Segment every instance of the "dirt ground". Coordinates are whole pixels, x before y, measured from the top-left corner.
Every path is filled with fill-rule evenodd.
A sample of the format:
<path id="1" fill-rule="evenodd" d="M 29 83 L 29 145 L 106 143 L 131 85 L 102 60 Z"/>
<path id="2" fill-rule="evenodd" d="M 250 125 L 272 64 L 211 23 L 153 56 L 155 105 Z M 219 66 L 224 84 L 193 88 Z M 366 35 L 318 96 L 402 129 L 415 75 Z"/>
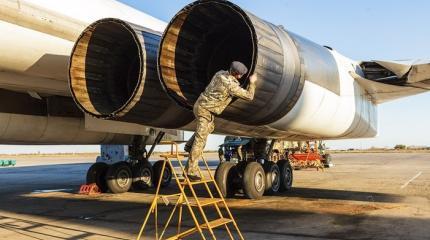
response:
<path id="1" fill-rule="evenodd" d="M 227 201 L 246 239 L 430 239 L 430 153 L 339 153 L 332 156 L 336 167 L 321 172 L 311 169 L 294 172 L 294 187 L 291 191 L 273 196 L 266 196 L 260 200 L 249 200 L 240 195 Z M 23 156 L 9 157 L 17 160 L 18 164 L 14 167 L 0 168 L 0 239 L 135 239 L 153 196 L 153 190 L 142 192 L 131 192 L 119 195 L 105 194 L 94 196 L 83 196 L 75 193 L 84 181 L 86 171 L 95 158 L 91 155 L 86 156 L 59 155 L 57 156 Z M 160 220 L 168 213 L 169 207 L 160 207 Z M 183 227 L 192 227 L 192 222 L 187 218 Z M 226 231 L 216 231 L 224 240 Z M 216 154 L 210 154 L 209 159 L 216 159 Z M 210 166 L 215 167 L 218 161 L 212 161 Z M 166 191 L 175 191 L 172 186 Z M 199 239 L 195 234 L 191 239 Z M 147 239 L 153 239 L 148 233 Z"/>

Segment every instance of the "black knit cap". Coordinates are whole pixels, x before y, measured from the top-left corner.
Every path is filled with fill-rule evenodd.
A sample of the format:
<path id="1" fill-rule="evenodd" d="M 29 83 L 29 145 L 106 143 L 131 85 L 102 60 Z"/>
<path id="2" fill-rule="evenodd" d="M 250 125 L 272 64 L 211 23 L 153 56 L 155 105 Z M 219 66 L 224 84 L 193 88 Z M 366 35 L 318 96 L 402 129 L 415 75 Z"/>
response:
<path id="1" fill-rule="evenodd" d="M 247 67 L 242 63 L 238 61 L 233 61 L 230 66 L 230 73 L 234 73 L 242 75 L 246 74 L 248 71 Z"/>

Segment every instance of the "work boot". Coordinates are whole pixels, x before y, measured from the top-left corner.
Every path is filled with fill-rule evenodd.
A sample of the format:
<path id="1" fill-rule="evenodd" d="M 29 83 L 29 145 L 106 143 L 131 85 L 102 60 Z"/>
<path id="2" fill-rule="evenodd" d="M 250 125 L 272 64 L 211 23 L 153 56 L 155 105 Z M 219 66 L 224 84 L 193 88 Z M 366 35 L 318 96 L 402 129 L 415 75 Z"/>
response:
<path id="1" fill-rule="evenodd" d="M 190 146 L 186 144 L 184 147 L 184 151 L 188 153 L 192 152 L 191 151 L 192 146 Z"/>
<path id="2" fill-rule="evenodd" d="M 194 182 L 201 181 L 201 177 L 200 177 L 196 175 L 191 175 L 187 174 L 188 179 L 192 182 Z"/>

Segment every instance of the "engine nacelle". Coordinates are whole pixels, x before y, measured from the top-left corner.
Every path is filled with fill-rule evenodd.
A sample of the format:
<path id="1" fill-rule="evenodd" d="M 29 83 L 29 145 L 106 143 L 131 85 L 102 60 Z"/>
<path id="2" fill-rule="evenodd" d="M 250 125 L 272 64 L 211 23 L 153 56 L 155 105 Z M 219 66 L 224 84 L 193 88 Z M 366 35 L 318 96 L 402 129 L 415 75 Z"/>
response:
<path id="1" fill-rule="evenodd" d="M 177 103 L 190 110 L 200 94 L 210 81 L 214 73 L 222 69 L 227 70 L 231 61 L 242 61 L 250 70 L 245 78 L 254 73 L 258 73 L 258 79 L 255 98 L 250 102 L 238 99 L 232 102 L 219 117 L 227 121 L 238 123 L 230 126 L 224 121 L 221 131 L 228 127 L 239 133 L 256 136 L 266 134 L 271 137 L 278 130 L 286 137 L 295 138 L 301 136 L 307 136 L 312 138 L 365 137 L 370 137 L 376 135 L 376 110 L 374 105 L 364 97 L 364 90 L 354 82 L 348 71 L 353 71 L 362 74 L 360 68 L 355 62 L 345 58 L 329 48 L 321 46 L 271 23 L 263 20 L 243 10 L 231 2 L 220 0 L 211 0 L 207 1 L 197 1 L 187 6 L 177 13 L 168 25 L 162 38 L 158 58 L 158 67 L 161 80 L 167 92 Z"/>

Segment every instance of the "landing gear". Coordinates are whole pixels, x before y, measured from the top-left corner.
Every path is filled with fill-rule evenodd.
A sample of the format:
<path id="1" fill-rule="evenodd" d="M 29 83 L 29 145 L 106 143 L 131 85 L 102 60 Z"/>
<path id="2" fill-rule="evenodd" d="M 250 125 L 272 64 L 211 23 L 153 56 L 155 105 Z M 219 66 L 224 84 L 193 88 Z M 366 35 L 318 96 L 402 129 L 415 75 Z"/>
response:
<path id="1" fill-rule="evenodd" d="M 95 163 L 88 169 L 86 177 L 86 184 L 91 184 L 96 183 L 101 192 L 107 192 L 108 188 L 108 187 L 105 180 L 106 173 L 109 167 L 109 165 L 105 163 L 100 162 L 96 162 L 98 163 Z"/>
<path id="2" fill-rule="evenodd" d="M 280 157 L 273 159 L 271 158 L 275 141 L 268 143 L 267 139 L 251 139 L 252 146 L 245 146 L 248 154 L 246 155 L 253 157 L 250 159 L 244 159 L 236 164 L 229 162 L 224 162 L 219 165 L 215 173 L 215 180 L 224 197 L 233 197 L 235 193 L 240 191 L 242 189 L 244 194 L 247 198 L 254 199 L 261 198 L 264 194 L 271 195 L 291 189 L 293 180 L 293 172 L 290 164 L 288 160 L 279 160 Z"/>
<path id="3" fill-rule="evenodd" d="M 132 184 L 132 172 L 131 168 L 128 163 L 124 162 L 119 162 L 109 166 L 108 170 L 106 174 L 106 182 L 109 189 L 112 193 L 122 193 L 126 192 L 131 188 Z"/>
<path id="4" fill-rule="evenodd" d="M 149 137 L 135 136 L 132 145 L 128 146 L 120 145 L 101 145 L 101 155 L 97 158 L 97 162 L 90 167 L 87 173 L 87 184 L 96 183 L 99 188 L 102 192 L 121 193 L 129 191 L 132 187 L 135 189 L 146 189 L 154 185 L 157 186 L 158 179 L 161 174 L 161 168 L 164 161 L 158 161 L 152 166 L 148 159 L 154 150 L 155 146 L 159 144 L 165 133 L 160 131 L 156 137 L 148 153 L 145 148 Z M 161 185 L 163 187 L 168 186 L 172 178 L 172 170 L 166 166 L 164 176 Z"/>

